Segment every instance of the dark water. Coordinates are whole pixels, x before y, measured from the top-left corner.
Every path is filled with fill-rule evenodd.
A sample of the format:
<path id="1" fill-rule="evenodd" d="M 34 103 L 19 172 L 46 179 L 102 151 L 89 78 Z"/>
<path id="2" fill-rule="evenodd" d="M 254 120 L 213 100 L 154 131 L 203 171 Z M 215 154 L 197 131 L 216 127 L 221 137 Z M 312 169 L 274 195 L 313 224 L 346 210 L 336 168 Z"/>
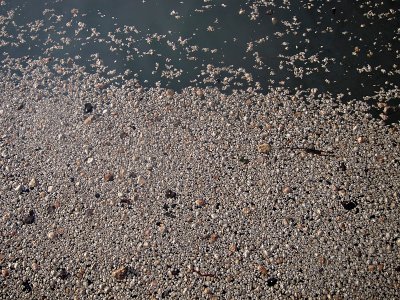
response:
<path id="1" fill-rule="evenodd" d="M 318 91 L 344 95 L 343 99 L 361 99 L 365 96 L 372 96 L 379 90 L 389 91 L 398 89 L 400 57 L 399 1 L 262 1 L 251 1 L 235 0 L 215 1 L 115 0 L 25 1 L 5 1 L 0 13 L 5 16 L 9 10 L 16 10 L 12 21 L 2 27 L 13 36 L 1 38 L 8 42 L 17 41 L 17 45 L 4 45 L 1 50 L 3 57 L 36 57 L 70 58 L 90 72 L 97 72 L 115 82 L 121 82 L 125 78 L 135 78 L 145 86 L 154 86 L 158 82 L 161 86 L 177 89 L 188 86 L 216 86 L 228 92 L 234 89 L 242 90 L 249 89 L 264 92 L 273 87 L 283 86 L 294 90 L 299 89 L 318 88 Z M 92 67 L 97 58 L 101 59 L 103 67 Z M 33 25 L 36 20 L 44 22 L 36 31 Z M 18 42 L 18 34 L 24 39 L 23 43 Z M 387 100 L 395 102 L 399 100 L 395 97 Z M 363 67 L 370 72 L 359 72 Z M 76 7 L 76 16 L 70 11 Z M 35 35 L 34 41 L 29 37 Z M 55 45 L 63 47 L 50 48 Z"/>

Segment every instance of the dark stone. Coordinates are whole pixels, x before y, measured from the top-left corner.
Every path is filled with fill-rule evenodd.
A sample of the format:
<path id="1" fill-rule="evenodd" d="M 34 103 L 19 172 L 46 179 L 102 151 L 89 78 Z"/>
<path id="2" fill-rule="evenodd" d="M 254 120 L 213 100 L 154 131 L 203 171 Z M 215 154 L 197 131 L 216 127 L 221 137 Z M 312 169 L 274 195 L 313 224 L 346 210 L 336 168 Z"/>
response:
<path id="1" fill-rule="evenodd" d="M 52 205 L 47 206 L 47 213 L 51 214 L 55 212 L 56 208 L 55 205 L 51 204 Z"/>
<path id="2" fill-rule="evenodd" d="M 270 288 L 271 287 L 277 284 L 278 280 L 277 278 L 272 277 L 267 280 L 267 284 Z"/>
<path id="3" fill-rule="evenodd" d="M 356 208 L 357 204 L 357 203 L 350 201 L 342 201 L 341 203 L 344 209 L 347 210 L 351 210 L 355 208 Z"/>
<path id="4" fill-rule="evenodd" d="M 123 206 L 125 204 L 129 206 L 130 204 L 131 206 L 131 201 L 129 199 L 125 198 L 124 198 L 120 200 L 120 202 Z"/>
<path id="5" fill-rule="evenodd" d="M 89 286 L 93 284 L 94 282 L 94 281 L 88 278 L 87 280 L 86 278 L 87 285 Z"/>
<path id="6" fill-rule="evenodd" d="M 87 114 L 92 112 L 93 111 L 93 107 L 91 103 L 85 103 L 84 108 L 84 113 Z"/>
<path id="7" fill-rule="evenodd" d="M 123 139 L 127 137 L 128 135 L 129 134 L 123 131 L 120 133 L 120 138 Z"/>
<path id="8" fill-rule="evenodd" d="M 33 292 L 32 291 L 32 287 L 29 281 L 27 280 L 26 280 L 22 282 L 23 289 L 21 289 L 27 293 Z"/>
<path id="9" fill-rule="evenodd" d="M 176 216 L 171 212 L 166 212 L 163 214 L 167 217 L 172 218 L 176 218 Z"/>
<path id="10" fill-rule="evenodd" d="M 166 198 L 176 198 L 177 196 L 176 192 L 175 192 L 171 190 L 167 190 L 165 194 Z"/>
<path id="11" fill-rule="evenodd" d="M 23 224 L 33 224 L 35 221 L 35 214 L 33 210 L 31 210 L 30 209 L 29 214 L 25 215 L 22 219 Z"/>
<path id="12" fill-rule="evenodd" d="M 95 193 L 95 198 L 100 198 L 100 194 L 99 193 Z"/>
<path id="13" fill-rule="evenodd" d="M 21 187 L 21 192 L 19 193 L 29 193 L 30 189 L 28 188 L 30 187 L 24 186 Z"/>
<path id="14" fill-rule="evenodd" d="M 171 272 L 172 275 L 174 276 L 178 276 L 180 272 L 180 270 L 178 269 L 173 269 Z"/>
<path id="15" fill-rule="evenodd" d="M 24 107 L 24 103 L 20 103 L 17 107 L 17 110 L 22 110 Z"/>
<path id="16" fill-rule="evenodd" d="M 94 212 L 94 209 L 88 209 L 85 211 L 85 215 L 89 217 L 93 216 Z"/>
<path id="17" fill-rule="evenodd" d="M 245 164 L 247 164 L 251 161 L 250 160 L 244 157 L 240 157 L 239 160 L 241 162 Z"/>
<path id="18" fill-rule="evenodd" d="M 67 279 L 69 275 L 69 274 L 65 268 L 61 268 L 58 273 L 57 277 L 63 280 Z"/>
<path id="19" fill-rule="evenodd" d="M 163 293 L 161 294 L 161 298 L 163 299 L 169 297 L 171 292 L 171 290 L 170 289 L 163 291 Z"/>

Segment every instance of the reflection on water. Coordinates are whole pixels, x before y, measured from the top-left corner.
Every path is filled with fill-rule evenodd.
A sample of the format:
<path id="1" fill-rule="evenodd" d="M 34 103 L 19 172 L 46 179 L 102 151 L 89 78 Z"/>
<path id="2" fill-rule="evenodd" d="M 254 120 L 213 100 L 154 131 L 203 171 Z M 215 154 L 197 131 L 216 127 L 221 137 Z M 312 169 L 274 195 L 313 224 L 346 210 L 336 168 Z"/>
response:
<path id="1" fill-rule="evenodd" d="M 177 89 L 187 86 L 218 86 L 221 90 L 246 89 L 264 91 L 271 87 L 283 86 L 294 89 L 316 88 L 320 91 L 343 95 L 347 99 L 369 96 L 380 90 L 388 91 L 397 89 L 396 84 L 399 80 L 399 38 L 400 32 L 398 17 L 400 5 L 399 1 L 386 1 L 378 4 L 373 1 L 231 1 L 169 1 L 155 0 L 133 1 L 122 0 L 50 1 L 2 1 L 1 14 L 5 16 L 11 12 L 15 14 L 3 23 L 3 31 L 9 32 L 9 36 L 1 35 L 3 57 L 49 57 L 67 60 L 85 66 L 87 71 L 97 73 L 118 82 L 123 78 L 137 78 L 140 83 L 146 86 L 162 85 Z"/>

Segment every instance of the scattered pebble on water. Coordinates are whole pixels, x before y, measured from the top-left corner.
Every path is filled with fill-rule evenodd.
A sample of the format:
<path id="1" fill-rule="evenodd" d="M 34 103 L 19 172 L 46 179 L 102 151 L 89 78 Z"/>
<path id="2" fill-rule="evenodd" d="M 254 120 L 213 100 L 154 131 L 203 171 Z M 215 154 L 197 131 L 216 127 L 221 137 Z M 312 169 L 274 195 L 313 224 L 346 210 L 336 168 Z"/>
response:
<path id="1" fill-rule="evenodd" d="M 94 10 L 76 2 L 77 9 L 62 1 L 35 3 L 19 1 L 0 1 L 0 57 L 1 122 L 0 145 L 1 210 L 0 289 L 5 298 L 83 299 L 96 297 L 105 298 L 238 299 L 245 295 L 250 298 L 395 299 L 399 286 L 397 279 L 400 270 L 397 253 L 400 245 L 397 222 L 399 199 L 399 115 L 397 2 L 257 1 L 220 3 L 212 0 L 174 4 L 155 0 L 121 5 L 100 3 Z M 146 10 L 154 12 L 154 4 L 158 5 L 156 17 L 164 26 L 157 28 L 147 22 Z M 128 17 L 116 13 L 122 6 Z M 239 29 L 232 31 L 232 20 Z"/>

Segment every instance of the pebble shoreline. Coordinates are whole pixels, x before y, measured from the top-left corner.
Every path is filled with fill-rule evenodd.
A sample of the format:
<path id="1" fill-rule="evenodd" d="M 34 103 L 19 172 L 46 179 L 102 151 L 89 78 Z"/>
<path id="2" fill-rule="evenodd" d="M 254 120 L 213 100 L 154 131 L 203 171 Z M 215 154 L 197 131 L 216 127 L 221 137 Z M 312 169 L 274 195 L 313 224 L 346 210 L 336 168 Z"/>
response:
<path id="1" fill-rule="evenodd" d="M 400 287 L 400 258 L 399 207 L 400 195 L 399 124 L 387 126 L 372 117 L 367 104 L 360 102 L 342 103 L 328 95 L 319 95 L 316 91 L 292 94 L 283 88 L 264 95 L 253 93 L 222 94 L 216 89 L 185 89 L 180 93 L 162 89 L 143 89 L 128 82 L 121 87 L 103 85 L 95 75 L 72 74 L 68 80 L 53 76 L 38 64 L 37 68 L 19 81 L 7 73 L 0 74 L 1 172 L 0 299 L 241 299 L 397 299 Z M 38 87 L 37 82 L 46 82 L 47 87 Z"/>

